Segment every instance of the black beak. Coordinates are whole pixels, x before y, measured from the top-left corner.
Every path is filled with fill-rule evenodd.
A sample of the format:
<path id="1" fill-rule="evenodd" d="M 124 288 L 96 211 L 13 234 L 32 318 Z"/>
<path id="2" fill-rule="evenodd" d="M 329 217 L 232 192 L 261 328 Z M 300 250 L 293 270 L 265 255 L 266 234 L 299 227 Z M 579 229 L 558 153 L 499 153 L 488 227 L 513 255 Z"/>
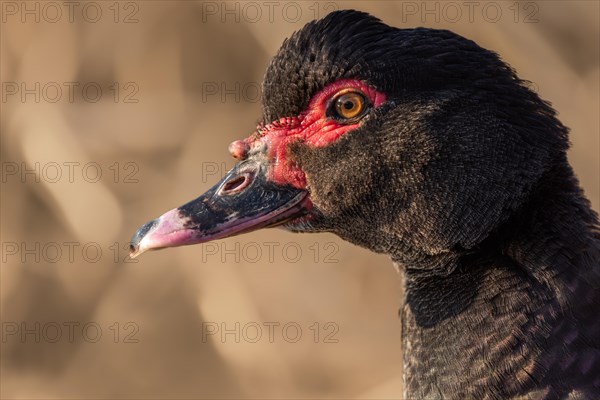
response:
<path id="1" fill-rule="evenodd" d="M 148 250 L 195 244 L 232 236 L 262 228 L 275 226 L 306 214 L 308 199 L 308 192 L 294 187 L 277 185 L 267 179 L 267 169 L 263 163 L 250 159 L 239 163 L 217 184 L 198 198 L 180 207 L 167 212 L 160 217 L 141 226 L 131 239 L 130 256 L 135 257 Z"/>

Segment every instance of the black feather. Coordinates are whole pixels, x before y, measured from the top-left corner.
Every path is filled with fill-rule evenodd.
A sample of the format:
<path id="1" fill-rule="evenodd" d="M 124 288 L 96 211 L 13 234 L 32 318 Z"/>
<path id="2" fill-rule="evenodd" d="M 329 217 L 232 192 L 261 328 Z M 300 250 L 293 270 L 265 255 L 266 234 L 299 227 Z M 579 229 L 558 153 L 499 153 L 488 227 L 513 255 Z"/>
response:
<path id="1" fill-rule="evenodd" d="M 360 11 L 339 11 L 312 22 L 286 40 L 268 68 L 263 85 L 265 122 L 300 113 L 319 89 L 340 78 L 358 78 L 386 94 L 388 100 L 359 127 L 328 146 L 316 149 L 297 143 L 289 149 L 306 174 L 316 216 L 310 223 L 289 228 L 306 231 L 331 231 L 356 244 L 391 256 L 405 276 L 406 297 L 402 312 L 406 398 L 482 399 L 531 398 L 598 398 L 600 394 L 600 233 L 597 215 L 591 210 L 567 161 L 568 133 L 549 104 L 540 99 L 497 55 L 449 31 L 426 29 L 395 29 Z"/>

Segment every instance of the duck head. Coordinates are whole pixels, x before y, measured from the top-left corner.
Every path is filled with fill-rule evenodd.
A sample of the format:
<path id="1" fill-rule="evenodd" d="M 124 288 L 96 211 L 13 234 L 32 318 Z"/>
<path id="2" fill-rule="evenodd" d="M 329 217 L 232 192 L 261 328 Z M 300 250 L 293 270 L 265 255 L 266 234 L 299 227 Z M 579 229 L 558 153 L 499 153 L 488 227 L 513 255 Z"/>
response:
<path id="1" fill-rule="evenodd" d="M 286 40 L 268 67 L 263 84 L 263 122 L 248 138 L 231 143 L 228 151 L 240 162 L 206 193 L 142 226 L 131 239 L 131 256 L 137 256 L 146 250 L 194 244 L 275 226 L 298 232 L 330 231 L 353 243 L 391 255 L 398 262 L 412 262 L 476 246 L 523 204 L 531 188 L 555 158 L 566 150 L 566 133 L 547 104 L 541 101 L 497 55 L 447 30 L 393 28 L 366 13 L 341 10 L 309 24 Z"/>

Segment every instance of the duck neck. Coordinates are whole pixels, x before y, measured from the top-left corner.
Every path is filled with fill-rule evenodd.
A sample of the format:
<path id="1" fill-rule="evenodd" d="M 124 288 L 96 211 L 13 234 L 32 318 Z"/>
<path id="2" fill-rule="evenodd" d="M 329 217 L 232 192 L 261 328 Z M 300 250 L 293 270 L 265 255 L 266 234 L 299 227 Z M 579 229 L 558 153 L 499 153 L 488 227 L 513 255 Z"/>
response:
<path id="1" fill-rule="evenodd" d="M 574 381 L 600 367 L 597 363 L 586 367 L 584 360 L 577 360 L 577 355 L 599 344 L 597 336 L 590 340 L 593 332 L 600 332 L 600 325 L 596 316 L 600 302 L 600 247 L 597 218 L 582 195 L 567 165 L 567 170 L 552 171 L 549 178 L 538 186 L 529 206 L 523 207 L 522 211 L 477 248 L 467 251 L 463 249 L 427 258 L 425 266 L 404 264 L 405 302 L 401 310 L 406 398 L 482 398 L 493 397 L 508 398 L 550 390 L 567 393 L 577 386 Z M 570 368 L 582 362 L 578 378 L 566 376 L 568 359 Z M 589 337 L 582 339 L 581 330 L 589 329 Z M 464 386 L 456 384 L 468 381 Z"/>

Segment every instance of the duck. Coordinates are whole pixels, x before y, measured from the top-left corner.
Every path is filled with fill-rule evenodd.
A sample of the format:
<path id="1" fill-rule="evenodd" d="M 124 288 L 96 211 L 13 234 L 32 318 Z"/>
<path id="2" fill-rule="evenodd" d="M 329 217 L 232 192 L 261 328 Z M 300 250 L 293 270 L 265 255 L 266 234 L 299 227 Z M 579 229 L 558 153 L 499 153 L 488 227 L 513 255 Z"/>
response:
<path id="1" fill-rule="evenodd" d="M 215 185 L 199 197 L 141 226 L 130 241 L 132 258 L 148 250 L 201 243 L 275 226 L 294 232 L 331 232 L 358 246 L 389 256 L 401 275 L 404 287 L 400 309 L 405 399 L 600 399 L 600 224 L 567 159 L 568 131 L 550 104 L 539 97 L 498 55 L 449 30 L 392 27 L 364 12 L 343 9 L 311 22 L 285 40 L 268 66 L 262 86 L 262 121 L 249 137 L 233 142 L 228 150 L 238 163 Z"/>

